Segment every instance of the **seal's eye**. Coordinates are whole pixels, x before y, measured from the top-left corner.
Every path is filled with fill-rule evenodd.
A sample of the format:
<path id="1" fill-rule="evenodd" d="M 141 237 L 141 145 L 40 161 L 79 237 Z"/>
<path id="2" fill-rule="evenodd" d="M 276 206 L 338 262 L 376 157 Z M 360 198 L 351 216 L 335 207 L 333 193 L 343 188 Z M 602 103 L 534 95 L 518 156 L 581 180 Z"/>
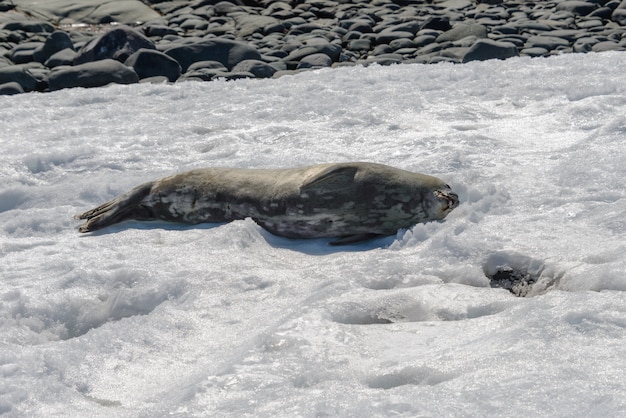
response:
<path id="1" fill-rule="evenodd" d="M 452 188 L 447 184 L 444 184 L 445 188 L 450 189 Z"/>

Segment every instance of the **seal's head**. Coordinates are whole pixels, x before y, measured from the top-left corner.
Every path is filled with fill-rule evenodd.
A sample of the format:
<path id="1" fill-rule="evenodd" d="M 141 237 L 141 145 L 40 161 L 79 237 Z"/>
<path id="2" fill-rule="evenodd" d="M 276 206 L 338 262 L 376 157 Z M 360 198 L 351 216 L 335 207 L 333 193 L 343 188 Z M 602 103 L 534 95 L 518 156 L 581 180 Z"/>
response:
<path id="1" fill-rule="evenodd" d="M 459 205 L 459 200 L 458 195 L 451 190 L 450 185 L 449 187 L 446 183 L 443 187 L 434 191 L 433 194 L 435 198 L 434 200 L 433 207 L 436 211 L 440 219 L 444 218 L 455 208 Z"/>

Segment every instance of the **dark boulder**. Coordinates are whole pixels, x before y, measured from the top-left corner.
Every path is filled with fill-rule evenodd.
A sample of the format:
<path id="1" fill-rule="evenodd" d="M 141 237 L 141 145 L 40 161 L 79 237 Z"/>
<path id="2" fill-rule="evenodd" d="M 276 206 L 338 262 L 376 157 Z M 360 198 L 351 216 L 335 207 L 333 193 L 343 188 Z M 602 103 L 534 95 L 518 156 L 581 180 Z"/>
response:
<path id="1" fill-rule="evenodd" d="M 489 39 L 483 39 L 476 41 L 463 56 L 462 61 L 464 63 L 472 61 L 482 61 L 492 59 L 504 59 L 512 57 L 519 56 L 518 50 L 514 44 L 506 42 L 500 42 Z"/>
<path id="2" fill-rule="evenodd" d="M 107 59 L 99 61 L 90 62 L 71 67 L 58 67 L 52 70 L 48 77 L 48 84 L 51 91 L 67 88 L 80 87 L 98 87 L 107 85 L 111 83 L 124 84 L 129 84 L 138 82 L 139 78 L 133 69 L 113 59 Z"/>
<path id="3" fill-rule="evenodd" d="M 164 53 L 155 50 L 147 49 L 141 49 L 129 57 L 124 64 L 133 68 L 141 80 L 142 79 L 158 76 L 165 76 L 172 83 L 181 76 L 181 68 L 177 61 Z"/>
<path id="4" fill-rule="evenodd" d="M 253 47 L 244 43 L 221 38 L 215 38 L 191 44 L 187 44 L 173 47 L 165 51 L 167 55 L 173 58 L 180 64 L 183 72 L 186 72 L 190 65 L 199 61 L 217 61 L 221 63 L 230 70 L 239 62 L 250 59 L 258 60 L 262 59 L 260 53 Z"/>
<path id="5" fill-rule="evenodd" d="M 33 55 L 34 61 L 42 63 L 46 62 L 54 54 L 65 49 L 73 49 L 73 43 L 68 34 L 62 31 L 55 31 L 47 38 L 44 44 L 40 46 L 35 50 Z"/>
<path id="6" fill-rule="evenodd" d="M 140 33 L 127 26 L 120 26 L 98 37 L 91 40 L 80 49 L 77 56 L 74 61 L 75 65 L 96 61 L 108 59 L 112 59 L 123 62 L 131 55 L 141 49 L 156 49 L 155 44 L 149 39 Z"/>

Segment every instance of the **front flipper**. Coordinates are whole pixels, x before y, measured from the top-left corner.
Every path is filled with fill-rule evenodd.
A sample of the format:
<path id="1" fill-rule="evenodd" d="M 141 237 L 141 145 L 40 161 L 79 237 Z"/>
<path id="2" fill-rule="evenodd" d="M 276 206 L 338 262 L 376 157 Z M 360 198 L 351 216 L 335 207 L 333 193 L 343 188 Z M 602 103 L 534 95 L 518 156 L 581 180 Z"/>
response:
<path id="1" fill-rule="evenodd" d="M 362 233 L 358 234 L 350 235 L 342 237 L 328 243 L 330 244 L 328 245 L 337 246 L 353 244 L 361 242 L 383 236 L 375 233 Z"/>
<path id="2" fill-rule="evenodd" d="M 76 214 L 75 219 L 88 220 L 79 227 L 79 232 L 91 232 L 122 221 L 132 219 L 147 220 L 154 219 L 152 212 L 147 208 L 141 205 L 141 202 L 151 191 L 153 184 L 152 182 L 138 186 L 127 193 L 93 209 L 77 215 Z"/>

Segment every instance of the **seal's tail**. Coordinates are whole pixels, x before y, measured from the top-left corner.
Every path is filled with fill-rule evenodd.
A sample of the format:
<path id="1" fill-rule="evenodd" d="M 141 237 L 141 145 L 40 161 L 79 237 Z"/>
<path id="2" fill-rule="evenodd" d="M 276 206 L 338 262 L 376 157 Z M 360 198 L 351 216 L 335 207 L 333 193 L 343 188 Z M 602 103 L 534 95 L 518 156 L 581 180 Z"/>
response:
<path id="1" fill-rule="evenodd" d="M 85 233 L 94 231 L 128 219 L 140 219 L 144 220 L 155 219 L 151 210 L 145 206 L 141 205 L 142 200 L 150 193 L 153 183 L 151 182 L 139 186 L 126 193 L 114 199 L 95 208 L 75 216 L 75 219 L 84 220 L 88 220 L 79 227 L 79 232 Z"/>

